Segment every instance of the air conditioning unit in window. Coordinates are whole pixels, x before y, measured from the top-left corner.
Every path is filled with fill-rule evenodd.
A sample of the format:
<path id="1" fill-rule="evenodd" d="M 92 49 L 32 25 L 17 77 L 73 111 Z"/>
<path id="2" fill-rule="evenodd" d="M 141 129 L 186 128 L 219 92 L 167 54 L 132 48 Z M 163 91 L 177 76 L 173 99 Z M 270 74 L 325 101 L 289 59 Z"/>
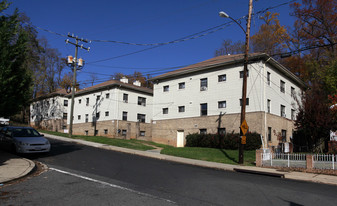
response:
<path id="1" fill-rule="evenodd" d="M 202 86 L 200 89 L 200 91 L 206 91 L 207 89 L 207 87 L 206 86 Z"/>
<path id="2" fill-rule="evenodd" d="M 284 113 L 282 113 L 282 117 L 286 117 L 286 114 Z"/>

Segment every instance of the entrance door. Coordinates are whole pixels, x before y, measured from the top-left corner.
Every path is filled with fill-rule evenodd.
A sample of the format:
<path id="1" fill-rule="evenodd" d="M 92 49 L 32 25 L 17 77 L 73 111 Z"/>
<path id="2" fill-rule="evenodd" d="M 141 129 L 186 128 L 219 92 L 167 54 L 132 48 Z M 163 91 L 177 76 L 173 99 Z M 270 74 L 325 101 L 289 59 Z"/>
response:
<path id="1" fill-rule="evenodd" d="M 177 133 L 177 147 L 184 147 L 184 130 L 178 130 Z"/>

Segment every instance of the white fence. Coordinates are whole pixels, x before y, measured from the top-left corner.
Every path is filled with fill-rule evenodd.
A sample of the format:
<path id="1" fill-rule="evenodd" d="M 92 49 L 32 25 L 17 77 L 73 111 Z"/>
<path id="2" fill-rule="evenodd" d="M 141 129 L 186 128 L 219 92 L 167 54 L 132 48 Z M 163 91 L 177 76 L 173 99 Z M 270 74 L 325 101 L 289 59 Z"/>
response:
<path id="1" fill-rule="evenodd" d="M 331 169 L 335 170 L 336 168 L 336 163 L 337 155 L 325 155 L 315 154 L 317 155 L 313 155 L 313 168 L 320 169 Z"/>
<path id="2" fill-rule="evenodd" d="M 337 170 L 337 165 L 336 163 L 337 159 L 337 155 L 332 155 L 316 154 L 312 155 L 300 154 L 295 154 L 273 153 L 262 153 L 261 159 L 262 161 L 262 166 L 281 167 L 289 167 L 304 168 L 308 168 L 307 160 L 308 156 L 313 160 L 308 162 L 313 164 L 312 165 L 308 167 L 310 168 L 319 169 L 328 169 Z"/>
<path id="3" fill-rule="evenodd" d="M 262 153 L 262 164 L 263 166 L 286 167 L 291 167 L 306 168 L 306 155 L 304 154 L 294 154 L 274 153 Z"/>

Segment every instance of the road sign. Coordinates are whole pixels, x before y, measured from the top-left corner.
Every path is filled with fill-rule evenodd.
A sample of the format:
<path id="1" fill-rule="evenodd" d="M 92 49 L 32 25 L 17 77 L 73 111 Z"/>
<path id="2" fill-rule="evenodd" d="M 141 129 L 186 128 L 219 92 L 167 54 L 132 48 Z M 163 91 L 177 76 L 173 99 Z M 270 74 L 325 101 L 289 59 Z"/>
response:
<path id="1" fill-rule="evenodd" d="M 244 120 L 241 125 L 240 127 L 243 135 L 245 135 L 247 132 L 249 127 L 248 126 L 246 120 Z"/>
<path id="2" fill-rule="evenodd" d="M 241 140 L 241 144 L 246 144 L 246 136 L 242 136 Z"/>

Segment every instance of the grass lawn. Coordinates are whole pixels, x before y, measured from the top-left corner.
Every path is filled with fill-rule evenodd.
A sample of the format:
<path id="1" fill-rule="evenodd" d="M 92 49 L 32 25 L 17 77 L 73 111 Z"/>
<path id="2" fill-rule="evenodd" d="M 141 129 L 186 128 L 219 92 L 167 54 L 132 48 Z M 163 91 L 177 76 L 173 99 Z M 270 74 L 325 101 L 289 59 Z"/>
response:
<path id="1" fill-rule="evenodd" d="M 238 164 L 238 158 L 239 154 L 238 150 L 227 150 L 211 148 L 188 147 L 180 148 L 170 147 L 172 148 L 166 148 L 161 151 L 161 154 L 163 154 L 194 159 L 215 162 L 229 164 Z M 255 150 L 251 151 L 244 151 L 244 165 L 251 166 L 255 166 Z"/>
<path id="2" fill-rule="evenodd" d="M 72 138 L 75 139 L 80 139 L 93 142 L 120 147 L 138 150 L 144 151 L 154 149 L 156 148 L 148 145 L 150 145 L 148 142 L 139 140 L 133 140 L 135 139 L 129 140 L 117 139 L 99 136 L 93 136 L 77 135 L 73 135 Z M 39 132 L 49 134 L 65 137 L 69 138 L 68 134 L 64 133 L 48 131 L 43 130 L 39 130 Z"/>
<path id="3" fill-rule="evenodd" d="M 156 143 L 148 141 L 136 140 L 129 140 L 109 138 L 100 136 L 91 136 L 73 135 L 72 138 L 75 139 L 80 139 L 88 141 L 121 147 L 126 148 L 144 151 L 154 149 L 157 147 L 163 148 L 160 154 L 163 154 L 200 160 L 215 162 L 229 164 L 238 164 L 238 150 L 223 150 L 211 148 L 204 148 L 190 147 L 178 148 L 166 145 Z M 244 151 L 244 165 L 254 166 L 255 156 L 255 151 Z M 68 138 L 68 134 L 57 132 L 47 131 L 43 130 L 39 130 L 40 132 Z"/>

